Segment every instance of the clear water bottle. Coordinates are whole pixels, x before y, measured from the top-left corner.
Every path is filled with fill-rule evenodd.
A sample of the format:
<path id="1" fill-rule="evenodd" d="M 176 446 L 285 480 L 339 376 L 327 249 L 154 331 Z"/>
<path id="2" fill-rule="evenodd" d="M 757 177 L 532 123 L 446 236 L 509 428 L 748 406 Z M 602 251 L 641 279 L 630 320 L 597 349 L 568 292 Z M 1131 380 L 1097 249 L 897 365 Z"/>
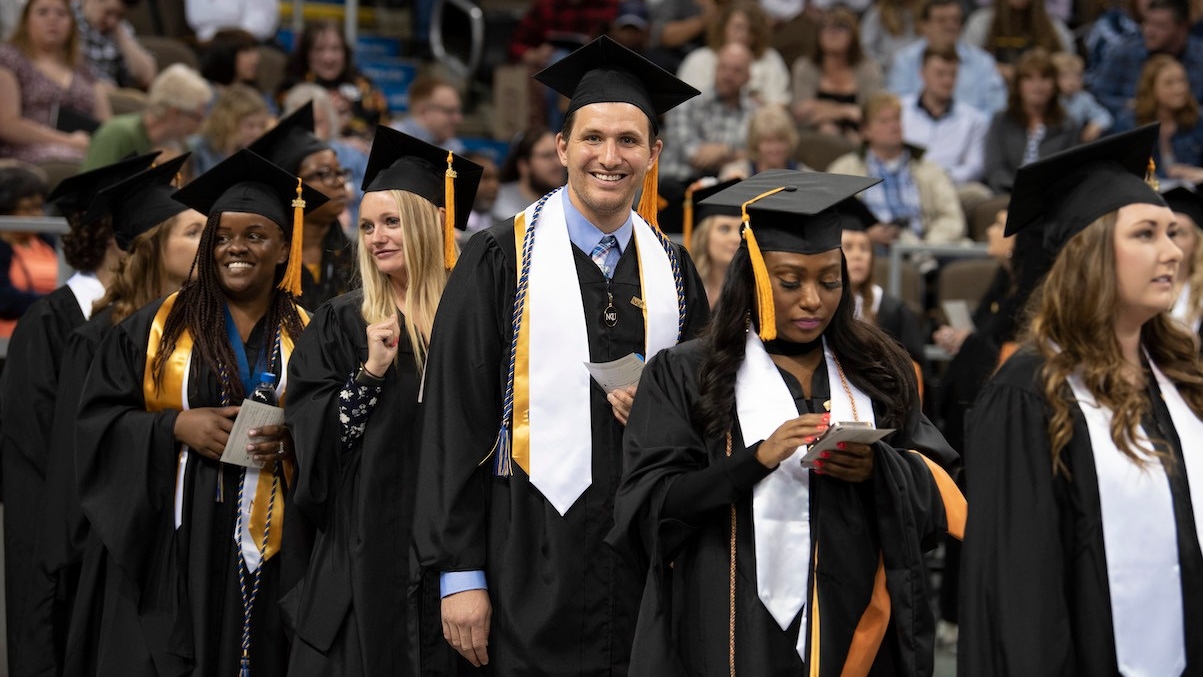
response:
<path id="1" fill-rule="evenodd" d="M 266 371 L 259 373 L 258 378 L 259 383 L 248 398 L 254 401 L 274 406 L 277 406 L 278 402 L 276 394 L 276 384 L 277 378 L 275 374 Z"/>

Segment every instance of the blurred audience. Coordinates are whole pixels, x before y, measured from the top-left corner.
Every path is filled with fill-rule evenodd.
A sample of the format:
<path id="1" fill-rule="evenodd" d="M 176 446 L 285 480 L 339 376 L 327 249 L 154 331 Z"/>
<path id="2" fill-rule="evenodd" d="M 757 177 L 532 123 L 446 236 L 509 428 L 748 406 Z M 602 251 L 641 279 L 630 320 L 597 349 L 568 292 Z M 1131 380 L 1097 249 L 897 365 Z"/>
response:
<path id="1" fill-rule="evenodd" d="M 493 209 L 497 199 L 500 187 L 499 169 L 492 152 L 465 152 L 464 158 L 475 163 L 482 168 L 481 178 L 477 188 L 471 213 L 463 231 L 455 231 L 461 248 L 475 232 L 489 228 L 494 225 L 493 216 Z"/>
<path id="2" fill-rule="evenodd" d="M 1075 49 L 1073 35 L 1060 19 L 1050 16 L 1045 9 L 1044 0 L 999 0 L 992 6 L 985 6 L 975 11 L 968 19 L 962 37 L 965 42 L 984 49 L 993 56 L 1000 71 L 1006 80 L 1011 80 L 1015 63 L 1024 52 L 1035 47 L 1043 48 L 1050 53 Z"/>
<path id="3" fill-rule="evenodd" d="M 545 128 L 539 127 L 526 130 L 511 144 L 510 151 L 504 161 L 499 175 L 500 184 L 492 211 L 493 219 L 498 222 L 505 222 L 552 190 L 565 184 L 567 180 L 566 170 L 559 157 L 556 144 L 556 135 Z"/>
<path id="4" fill-rule="evenodd" d="M 904 143 L 900 99 L 891 93 L 880 93 L 868 99 L 864 106 L 862 131 L 864 143 L 860 149 L 836 159 L 826 171 L 837 174 L 880 177 L 883 181 L 858 195 L 878 219 L 878 223 L 865 230 L 876 245 L 887 246 L 898 240 L 912 243 L 922 241 L 934 244 L 941 244 L 959 241 L 965 236 L 966 225 L 961 205 L 955 188 L 944 169 L 922 157 L 922 151 Z"/>
<path id="5" fill-rule="evenodd" d="M 1057 81 L 1061 102 L 1067 114 L 1081 130 L 1081 142 L 1088 142 L 1096 139 L 1112 127 L 1114 119 L 1110 112 L 1097 101 L 1091 93 L 1085 90 L 1083 76 L 1084 60 L 1073 52 L 1056 52 L 1051 57 L 1057 72 Z"/>
<path id="6" fill-rule="evenodd" d="M 332 98 L 339 113 L 341 134 L 354 140 L 366 151 L 377 124 L 389 124 L 388 102 L 385 96 L 370 80 L 356 69 L 351 48 L 345 41 L 341 24 L 331 21 L 322 21 L 307 25 L 297 41 L 296 46 L 287 63 L 285 78 L 280 89 L 281 94 L 300 82 L 312 82 L 324 87 Z"/>
<path id="7" fill-rule="evenodd" d="M 707 28 L 707 45 L 694 50 L 686 56 L 677 72 L 679 78 L 703 92 L 713 90 L 718 66 L 718 52 L 725 44 L 740 43 L 749 49 L 753 58 L 747 92 L 758 103 L 786 103 L 790 100 L 788 67 L 779 53 L 771 47 L 772 29 L 767 16 L 761 6 L 751 0 L 731 0 L 722 4 Z"/>
<path id="8" fill-rule="evenodd" d="M 85 171 L 113 163 L 130 154 L 144 154 L 155 148 L 164 148 L 181 143 L 200 129 L 213 96 L 212 88 L 197 72 L 182 64 L 174 64 L 160 72 L 150 87 L 146 106 L 142 111 L 115 116 L 99 128 L 93 136 L 81 169 Z"/>
<path id="9" fill-rule="evenodd" d="M 617 16 L 618 0 L 532 0 L 526 13 L 510 37 L 508 51 L 511 62 L 524 63 L 535 69 L 541 69 L 602 33 L 612 20 Z"/>
<path id="10" fill-rule="evenodd" d="M 883 89 L 884 77 L 878 64 L 863 53 L 859 36 L 856 16 L 845 8 L 837 7 L 823 12 L 818 21 L 819 32 L 813 53 L 799 58 L 793 65 L 793 111 L 800 125 L 826 134 L 843 136 L 855 144 L 860 142 L 860 110 L 864 100 Z"/>
<path id="11" fill-rule="evenodd" d="M 954 98 L 988 114 L 1002 110 L 1006 106 L 1007 88 L 992 56 L 980 48 L 969 44 L 961 39 L 964 11 L 959 0 L 925 0 L 920 10 L 919 25 L 920 39 L 898 50 L 888 73 L 887 88 L 900 96 L 919 93 L 923 86 L 921 74 L 923 52 L 930 46 L 938 50 L 954 48 L 959 58 L 959 73 Z"/>
<path id="12" fill-rule="evenodd" d="M 648 19 L 650 23 L 650 55 L 653 61 L 670 72 L 677 72 L 684 55 L 703 45 L 707 26 L 713 21 L 718 5 L 717 0 L 659 0 L 647 4 Z M 641 0 L 632 0 L 637 4 L 642 4 Z M 620 8 L 619 15 L 625 14 L 624 10 Z"/>
<path id="13" fill-rule="evenodd" d="M 29 0 L 23 10 L 17 27 L 9 42 L 0 46 L 0 157 L 10 157 L 33 163 L 58 160 L 76 163 L 83 159 L 94 127 L 109 118 L 111 111 L 106 87 L 100 83 L 82 57 L 74 15 L 66 0 Z"/>
<path id="14" fill-rule="evenodd" d="M 1095 19 L 1084 39 L 1085 55 L 1088 68 L 1092 71 L 1101 64 L 1105 51 L 1115 44 L 1131 36 L 1140 35 L 1142 22 L 1149 0 L 1114 0 L 1111 6 Z"/>
<path id="15" fill-rule="evenodd" d="M 791 116 L 783 106 L 771 105 L 761 107 L 752 115 L 748 128 L 746 158 L 725 165 L 719 173 L 719 180 L 744 179 L 763 171 L 773 169 L 800 169 L 799 164 L 795 158 L 800 136 Z"/>
<path id="16" fill-rule="evenodd" d="M 42 237 L 33 232 L 0 231 L 0 338 L 10 338 L 19 319 L 34 302 L 58 286 L 58 257 L 53 247 Z M 0 161 L 0 216 L 39 217 L 44 215 L 43 204 L 47 191 L 46 177 L 37 167 L 13 160 Z"/>
<path id="17" fill-rule="evenodd" d="M 199 133 L 190 140 L 193 169 L 199 176 L 239 150 L 245 147 L 265 132 L 271 119 L 267 106 L 257 91 L 243 84 L 232 84 L 218 96 Z"/>
<path id="18" fill-rule="evenodd" d="M 201 49 L 200 71 L 203 77 L 219 89 L 238 83 L 258 89 L 259 71 L 261 58 L 258 42 L 253 35 L 243 29 L 225 29 L 217 32 Z"/>
<path id="19" fill-rule="evenodd" d="M 339 164 L 351 172 L 347 185 L 352 196 L 347 205 L 346 222 L 343 227 L 354 231 L 358 227 L 358 206 L 363 194 L 362 185 L 366 172 L 368 154 L 359 148 L 358 144 L 348 143 L 340 133 L 340 118 L 333 101 L 327 90 L 313 83 L 301 83 L 288 90 L 282 101 L 282 115 L 289 115 L 310 101 L 314 103 L 314 135 L 329 145 L 335 151 Z M 352 232 L 348 236 L 356 234 Z"/>
<path id="20" fill-rule="evenodd" d="M 1189 86 L 1186 72 L 1181 63 L 1171 56 L 1160 54 L 1151 57 L 1145 65 L 1137 89 L 1134 107 L 1120 112 L 1115 125 L 1115 131 L 1122 131 L 1153 122 L 1160 122 L 1160 139 L 1153 153 L 1158 176 L 1183 180 L 1193 184 L 1203 183 L 1203 126 L 1200 122 L 1199 105 Z"/>
<path id="21" fill-rule="evenodd" d="M 127 11 L 137 4 L 138 0 L 79 0 L 73 6 L 85 61 L 90 64 L 98 77 L 119 87 L 132 87 L 145 90 L 150 85 L 158 71 L 155 58 L 135 39 L 133 27 L 125 18 Z"/>
<path id="22" fill-rule="evenodd" d="M 393 128 L 423 141 L 460 154 L 464 153 L 464 143 L 457 137 L 459 127 L 463 120 L 462 102 L 458 90 L 447 81 L 433 76 L 425 76 L 415 79 L 408 89 L 409 115 L 392 125 Z"/>
<path id="23" fill-rule="evenodd" d="M 880 65 L 885 72 L 891 68 L 894 55 L 898 50 L 919 39 L 915 25 L 919 7 L 919 0 L 878 0 L 865 12 L 861 22 L 861 43 L 866 54 Z"/>
<path id="24" fill-rule="evenodd" d="M 232 28 L 242 29 L 252 34 L 258 41 L 265 42 L 274 39 L 279 25 L 280 7 L 277 0 L 184 0 L 186 21 L 201 42 L 208 42 L 220 30 Z"/>
<path id="25" fill-rule="evenodd" d="M 664 148 L 660 155 L 660 178 L 685 183 L 704 175 L 714 175 L 726 164 L 742 159 L 747 143 L 748 125 L 757 105 L 748 92 L 753 53 L 743 42 L 731 42 L 719 49 L 713 85 L 700 95 L 671 110 L 667 115 L 663 131 Z"/>
<path id="26" fill-rule="evenodd" d="M 1080 137 L 1079 129 L 1060 103 L 1057 82 L 1057 73 L 1047 52 L 1038 48 L 1024 54 L 1015 66 L 1015 77 L 1011 84 L 1007 109 L 994 116 L 987 137 L 985 152 L 985 179 L 988 186 L 997 193 L 1010 193 L 1018 167 L 1076 145 Z"/>
<path id="27" fill-rule="evenodd" d="M 679 64 L 679 59 L 667 60 L 659 53 L 653 54 L 651 48 L 651 27 L 647 8 L 642 0 L 623 0 L 618 7 L 617 14 L 604 33 L 623 46 L 653 60 L 653 62 L 671 72 L 675 72 Z"/>

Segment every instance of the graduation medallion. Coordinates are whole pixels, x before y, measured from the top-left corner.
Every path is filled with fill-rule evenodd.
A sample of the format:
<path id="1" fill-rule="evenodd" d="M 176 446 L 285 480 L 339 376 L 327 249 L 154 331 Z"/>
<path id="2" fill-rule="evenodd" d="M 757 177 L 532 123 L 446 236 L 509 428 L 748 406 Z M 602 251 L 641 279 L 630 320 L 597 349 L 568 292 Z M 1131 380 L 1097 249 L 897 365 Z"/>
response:
<path id="1" fill-rule="evenodd" d="M 616 326 L 618 319 L 617 311 L 613 304 L 613 298 L 612 293 L 607 292 L 607 305 L 602 314 L 602 319 L 606 326 L 611 327 L 611 328 Z"/>

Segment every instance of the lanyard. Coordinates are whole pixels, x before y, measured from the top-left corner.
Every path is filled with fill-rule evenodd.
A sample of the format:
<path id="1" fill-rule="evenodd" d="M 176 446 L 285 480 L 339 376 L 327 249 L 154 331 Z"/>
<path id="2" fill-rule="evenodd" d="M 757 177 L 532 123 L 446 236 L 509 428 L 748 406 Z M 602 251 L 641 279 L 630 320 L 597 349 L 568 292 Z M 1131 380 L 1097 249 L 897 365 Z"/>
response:
<path id="1" fill-rule="evenodd" d="M 244 395 L 249 396 L 258 384 L 254 379 L 261 373 L 266 370 L 266 361 L 265 350 L 261 347 L 256 359 L 255 372 L 251 372 L 245 348 L 231 314 L 227 305 L 224 309 L 226 323 L 227 337 L 235 356 L 238 365 L 239 377 L 244 387 Z"/>

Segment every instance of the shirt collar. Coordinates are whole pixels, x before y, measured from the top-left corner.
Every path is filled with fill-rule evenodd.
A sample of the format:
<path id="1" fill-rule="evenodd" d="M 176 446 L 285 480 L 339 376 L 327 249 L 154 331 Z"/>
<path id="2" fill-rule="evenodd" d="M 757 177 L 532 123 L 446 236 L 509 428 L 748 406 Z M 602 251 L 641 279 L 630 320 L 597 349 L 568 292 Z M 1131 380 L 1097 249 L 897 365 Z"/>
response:
<path id="1" fill-rule="evenodd" d="M 923 92 L 922 90 L 916 98 L 915 106 L 933 120 L 939 120 L 943 118 L 950 117 L 953 113 L 955 103 L 955 99 L 951 99 L 948 104 L 947 108 L 942 115 L 937 115 L 927 108 L 923 102 Z"/>
<path id="2" fill-rule="evenodd" d="M 570 239 L 575 246 L 586 254 L 590 254 L 601 239 L 607 235 L 588 220 L 573 204 L 566 187 L 562 202 L 564 206 L 564 215 Z M 633 233 L 633 219 L 629 214 L 627 219 L 619 229 L 611 234 L 616 238 L 620 254 L 625 250 Z"/>
<path id="3" fill-rule="evenodd" d="M 106 289 L 94 273 L 76 272 L 66 281 L 66 285 L 73 293 L 85 319 L 90 319 L 95 302 L 104 296 Z"/>

